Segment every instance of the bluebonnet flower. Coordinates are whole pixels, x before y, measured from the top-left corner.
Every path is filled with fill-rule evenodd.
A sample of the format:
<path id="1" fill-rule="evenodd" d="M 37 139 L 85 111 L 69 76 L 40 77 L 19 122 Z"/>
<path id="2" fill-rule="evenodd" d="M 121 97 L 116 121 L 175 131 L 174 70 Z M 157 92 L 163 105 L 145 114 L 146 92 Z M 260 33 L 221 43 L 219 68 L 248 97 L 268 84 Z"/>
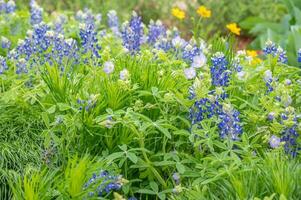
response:
<path id="1" fill-rule="evenodd" d="M 6 13 L 9 13 L 7 14 L 12 13 L 15 11 L 16 7 L 16 5 L 14 1 L 13 0 L 9 0 L 6 4 Z"/>
<path id="2" fill-rule="evenodd" d="M 264 80 L 268 89 L 267 88 L 267 93 L 269 93 L 273 91 L 274 90 L 272 84 L 273 80 L 272 73 L 270 70 L 266 70 L 268 71 L 265 71 L 264 76 Z"/>
<path id="3" fill-rule="evenodd" d="M 184 69 L 184 73 L 185 77 L 189 80 L 190 79 L 192 79 L 196 77 L 196 73 L 195 68 L 191 67 L 187 68 Z"/>
<path id="4" fill-rule="evenodd" d="M 117 14 L 118 13 L 114 10 L 110 10 L 107 14 L 107 21 L 109 28 L 117 30 L 119 29 L 119 20 Z"/>
<path id="5" fill-rule="evenodd" d="M 166 30 L 164 26 L 160 20 L 158 20 L 155 24 L 155 22 L 151 20 L 148 28 L 149 30 L 147 38 L 147 42 L 150 44 L 155 44 L 157 40 L 161 37 L 166 37 Z"/>
<path id="6" fill-rule="evenodd" d="M 191 67 L 196 68 L 200 68 L 204 66 L 206 64 L 207 60 L 206 56 L 202 53 L 201 54 L 194 57 L 193 56 L 193 61 L 191 65 Z"/>
<path id="7" fill-rule="evenodd" d="M 4 71 L 8 69 L 7 63 L 5 58 L 4 57 L 0 55 L 0 74 L 3 74 Z"/>
<path id="8" fill-rule="evenodd" d="M 83 53 L 85 54 L 90 53 L 90 58 L 99 58 L 101 57 L 99 53 L 99 51 L 101 48 L 98 43 L 97 34 L 94 23 L 86 23 L 86 24 L 81 26 L 80 30 L 80 34 L 81 42 L 83 49 Z M 87 61 L 88 60 L 84 61 L 87 62 Z"/>
<path id="9" fill-rule="evenodd" d="M 209 119 L 221 113 L 222 106 L 218 100 L 209 100 L 209 98 L 203 98 L 198 101 L 196 101 L 189 111 L 189 117 L 192 123 L 192 124 L 196 124 L 204 120 L 205 119 Z"/>
<path id="10" fill-rule="evenodd" d="M 196 96 L 195 89 L 192 85 L 190 88 L 189 86 L 189 97 L 188 95 L 189 100 L 191 100 L 195 98 Z"/>
<path id="11" fill-rule="evenodd" d="M 230 72 L 231 71 L 227 70 L 227 66 L 228 62 L 227 62 L 226 58 L 222 52 L 217 52 L 219 53 L 215 53 L 211 59 L 212 61 L 212 65 L 210 69 L 211 73 L 212 85 L 217 86 L 228 86 L 229 82 L 229 78 Z"/>
<path id="12" fill-rule="evenodd" d="M 35 1 L 31 1 L 30 4 L 30 15 L 31 13 L 30 23 L 33 25 L 41 23 L 43 20 L 43 8 L 40 7 Z"/>
<path id="13" fill-rule="evenodd" d="M 221 120 L 218 125 L 220 137 L 224 139 L 225 138 L 230 138 L 233 140 L 238 140 L 238 136 L 242 134 L 243 130 L 242 131 L 242 127 L 240 124 L 240 120 L 239 115 L 240 113 L 236 110 L 232 108 L 230 108 L 230 109 L 224 106 L 223 109 L 223 110 L 219 115 L 219 119 Z"/>
<path id="14" fill-rule="evenodd" d="M 165 52 L 170 51 L 168 50 L 172 49 L 173 45 L 172 47 L 172 42 L 168 39 L 163 37 L 159 37 L 154 46 L 156 49 L 163 50 Z"/>
<path id="15" fill-rule="evenodd" d="M 102 19 L 102 14 L 98 13 L 100 14 L 96 14 L 95 16 L 95 20 L 97 24 L 100 24 Z"/>
<path id="16" fill-rule="evenodd" d="M 90 179 L 84 185 L 84 189 L 86 189 L 90 187 L 92 185 L 97 185 L 96 191 L 92 193 L 88 194 L 90 195 L 94 195 L 97 194 L 97 196 L 101 197 L 106 195 L 110 193 L 112 191 L 117 191 L 121 189 L 123 184 L 126 182 L 120 175 L 118 176 L 111 175 L 108 171 L 102 170 L 101 170 L 99 174 L 94 173 Z"/>
<path id="17" fill-rule="evenodd" d="M 300 150 L 300 147 L 298 147 L 297 140 L 297 139 L 299 136 L 298 132 L 297 131 L 297 121 L 296 117 L 293 119 L 294 123 L 294 124 L 289 126 L 285 128 L 281 134 L 281 142 L 285 142 L 284 146 L 285 152 L 293 156 L 294 158 L 296 155 L 298 150 Z M 284 119 L 287 120 L 289 119 Z"/>
<path id="18" fill-rule="evenodd" d="M 286 56 L 286 51 L 283 50 L 280 46 L 276 47 L 275 43 L 274 43 L 271 41 L 267 41 L 265 47 L 263 49 L 264 54 L 267 55 L 272 55 L 274 57 L 278 57 L 278 62 L 284 63 L 284 64 L 288 62 L 287 55 Z"/>
<path id="19" fill-rule="evenodd" d="M 278 47 L 277 50 L 278 62 L 286 64 L 288 61 L 287 54 L 286 56 L 286 51 L 285 51 L 280 47 Z"/>
<path id="20" fill-rule="evenodd" d="M 264 48 L 263 49 L 264 54 L 267 55 L 271 55 L 276 56 L 277 54 L 277 48 L 275 44 L 276 43 L 274 43 L 271 41 L 267 41 Z"/>
<path id="21" fill-rule="evenodd" d="M 123 44 L 126 49 L 132 54 L 134 54 L 140 51 L 140 47 L 143 41 L 143 26 L 142 21 L 140 16 L 138 16 L 134 11 L 131 19 L 129 23 L 127 23 L 123 24 L 122 30 L 121 35 L 122 33 Z"/>
<path id="22" fill-rule="evenodd" d="M 193 62 L 194 57 L 201 54 L 202 53 L 200 49 L 195 45 L 187 44 L 184 49 L 182 53 L 182 56 L 183 60 L 184 60 L 190 64 Z"/>
<path id="23" fill-rule="evenodd" d="M 274 148 L 278 148 L 280 146 L 281 140 L 280 138 L 274 135 L 272 135 L 269 140 L 270 147 L 274 149 Z"/>
<path id="24" fill-rule="evenodd" d="M 119 76 L 121 80 L 126 81 L 124 80 L 128 80 L 130 75 L 129 74 L 128 70 L 127 69 L 123 69 L 120 73 L 120 76 Z"/>
<path id="25" fill-rule="evenodd" d="M 177 185 L 181 184 L 180 183 L 180 175 L 177 173 L 173 173 L 172 177 L 176 184 Z"/>
<path id="26" fill-rule="evenodd" d="M 268 120 L 273 121 L 275 117 L 275 113 L 274 112 L 270 112 L 268 115 Z"/>
<path id="27" fill-rule="evenodd" d="M 6 4 L 4 0 L 0 0 L 0 14 L 5 12 L 6 10 Z"/>
<path id="28" fill-rule="evenodd" d="M 55 21 L 54 24 L 54 28 L 53 28 L 55 32 L 59 34 L 63 34 L 64 32 L 64 25 L 67 21 L 67 17 L 64 15 L 59 15 Z"/>
<path id="29" fill-rule="evenodd" d="M 301 49 L 299 49 L 298 54 L 298 62 L 301 63 Z"/>
<path id="30" fill-rule="evenodd" d="M 11 45 L 11 44 L 10 40 L 5 37 L 2 36 L 1 39 L 1 47 L 4 49 L 9 49 Z"/>
<path id="31" fill-rule="evenodd" d="M 215 116 L 218 120 L 218 126 L 220 138 L 224 139 L 228 138 L 234 140 L 238 140 L 239 136 L 243 131 L 240 120 L 238 111 L 229 105 L 222 105 L 220 101 L 223 100 L 222 96 L 216 95 L 216 94 L 210 98 L 203 98 L 200 100 L 195 102 L 193 106 L 190 108 L 189 115 L 192 125 L 197 124 L 205 119 L 210 119 Z M 199 128 L 203 128 L 200 125 Z"/>
<path id="32" fill-rule="evenodd" d="M 23 58 L 22 58 L 20 59 L 19 59 L 16 65 L 17 68 L 16 73 L 16 74 L 27 73 L 28 73 L 27 65 L 27 61 Z"/>
<path id="33" fill-rule="evenodd" d="M 129 197 L 128 200 L 137 200 L 137 198 L 135 197 Z"/>
<path id="34" fill-rule="evenodd" d="M 96 101 L 93 96 L 92 94 L 91 97 L 87 100 L 76 99 L 78 100 L 76 101 L 79 106 L 79 110 L 82 111 L 83 109 L 88 112 L 96 106 Z"/>

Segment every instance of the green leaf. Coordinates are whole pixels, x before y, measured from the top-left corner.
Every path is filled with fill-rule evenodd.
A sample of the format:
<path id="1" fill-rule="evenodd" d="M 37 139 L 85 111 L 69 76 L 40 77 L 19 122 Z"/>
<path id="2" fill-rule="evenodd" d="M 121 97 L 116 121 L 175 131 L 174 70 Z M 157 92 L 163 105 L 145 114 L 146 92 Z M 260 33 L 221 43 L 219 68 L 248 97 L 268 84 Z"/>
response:
<path id="1" fill-rule="evenodd" d="M 138 158 L 134 153 L 130 152 L 129 153 L 128 151 L 127 156 L 132 162 L 136 164 L 138 160 Z"/>
<path id="2" fill-rule="evenodd" d="M 124 145 L 120 145 L 119 148 L 123 151 L 127 151 L 127 145 L 123 144 Z"/>
<path id="3" fill-rule="evenodd" d="M 118 158 L 120 158 L 124 156 L 124 152 L 115 152 L 117 153 L 113 153 L 108 156 L 107 157 L 106 159 L 111 162 Z"/>
<path id="4" fill-rule="evenodd" d="M 182 174 L 185 172 L 185 166 L 179 162 L 177 162 L 176 165 L 176 167 L 179 173 Z"/>
<path id="5" fill-rule="evenodd" d="M 70 109 L 71 107 L 67 104 L 63 103 L 59 103 L 57 104 L 60 111 L 65 111 Z"/>
<path id="6" fill-rule="evenodd" d="M 159 193 L 158 195 L 161 200 L 165 200 L 166 198 L 166 194 L 164 193 Z"/>
<path id="7" fill-rule="evenodd" d="M 56 109 L 56 105 L 51 106 L 48 110 L 47 108 L 47 113 L 52 114 L 54 113 Z"/>
<path id="8" fill-rule="evenodd" d="M 152 195 L 156 195 L 156 192 L 153 191 L 148 189 L 140 189 L 136 191 L 138 192 L 137 193 L 147 194 Z"/>
<path id="9" fill-rule="evenodd" d="M 171 139 L 171 135 L 168 130 L 168 129 L 165 128 L 161 126 L 156 123 L 153 123 L 156 128 L 161 132 L 169 139 Z"/>
<path id="10" fill-rule="evenodd" d="M 151 183 L 150 181 L 150 186 L 154 192 L 158 193 L 158 189 L 159 191 L 157 183 L 153 181 Z"/>
<path id="11" fill-rule="evenodd" d="M 50 124 L 48 114 L 45 112 L 42 113 L 42 118 L 46 126 L 49 128 Z"/>

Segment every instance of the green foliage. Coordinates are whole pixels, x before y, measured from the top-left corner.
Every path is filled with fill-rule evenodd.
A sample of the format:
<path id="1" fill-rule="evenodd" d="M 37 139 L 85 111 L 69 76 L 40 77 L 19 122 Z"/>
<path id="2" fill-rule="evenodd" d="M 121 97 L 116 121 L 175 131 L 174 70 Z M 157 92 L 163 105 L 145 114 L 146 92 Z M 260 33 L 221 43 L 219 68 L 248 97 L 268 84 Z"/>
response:
<path id="1" fill-rule="evenodd" d="M 301 46 L 301 21 L 299 20 L 301 16 L 301 10 L 299 1 L 289 0 L 283 0 L 283 1 L 287 8 L 288 14 L 284 15 L 280 22 L 268 21 L 262 18 L 258 17 L 250 17 L 239 24 L 244 28 L 248 29 L 250 34 L 256 36 L 256 39 L 252 42 L 251 46 L 256 49 L 263 48 L 267 39 L 277 43 L 283 48 L 287 50 L 288 61 L 290 65 L 298 65 L 297 58 L 297 53 Z"/>

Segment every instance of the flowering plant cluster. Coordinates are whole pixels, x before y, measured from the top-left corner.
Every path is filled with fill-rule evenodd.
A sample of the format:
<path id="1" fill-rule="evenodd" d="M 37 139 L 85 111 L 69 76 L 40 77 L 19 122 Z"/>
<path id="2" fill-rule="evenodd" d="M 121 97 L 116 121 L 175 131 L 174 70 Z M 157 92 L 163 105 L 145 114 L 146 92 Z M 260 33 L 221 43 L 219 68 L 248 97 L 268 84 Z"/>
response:
<path id="1" fill-rule="evenodd" d="M 0 195 L 21 199 L 31 196 L 35 199 L 162 199 L 253 199 L 258 198 L 301 199 L 300 179 L 301 119 L 301 66 L 288 66 L 289 53 L 273 42 L 268 40 L 263 50 L 237 50 L 234 38 L 218 38 L 210 42 L 203 40 L 198 32 L 200 23 L 195 23 L 196 28 L 189 40 L 176 28 L 169 28 L 160 20 L 151 20 L 147 25 L 137 12 L 133 12 L 127 21 L 122 22 L 120 13 L 113 10 L 103 13 L 95 13 L 87 8 L 78 12 L 46 13 L 34 0 L 30 1 L 29 10 L 20 15 L 13 1 L 0 1 L 0 23 L 5 28 L 0 30 L 0 158 L 0 178 Z M 202 21 L 213 17 L 213 11 L 201 5 L 195 10 Z M 179 8 L 172 8 L 172 15 L 184 21 L 187 13 Z M 226 27 L 237 36 L 242 30 L 233 22 Z M 20 35 L 11 34 L 14 24 L 22 24 L 15 27 Z M 301 50 L 296 53 L 301 64 Z"/>

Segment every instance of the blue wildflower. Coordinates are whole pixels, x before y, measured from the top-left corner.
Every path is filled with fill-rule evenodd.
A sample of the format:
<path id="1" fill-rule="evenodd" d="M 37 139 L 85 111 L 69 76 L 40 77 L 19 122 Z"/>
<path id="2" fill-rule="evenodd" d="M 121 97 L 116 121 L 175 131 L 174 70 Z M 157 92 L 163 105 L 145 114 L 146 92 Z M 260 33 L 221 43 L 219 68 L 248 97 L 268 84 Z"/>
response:
<path id="1" fill-rule="evenodd" d="M 6 60 L 3 56 L 0 55 L 0 74 L 3 74 L 6 69 L 7 71 L 8 67 Z"/>
<path id="2" fill-rule="evenodd" d="M 295 157 L 297 153 L 300 148 L 297 143 L 297 139 L 299 136 L 297 129 L 298 124 L 296 116 L 293 116 L 293 124 L 288 126 L 282 131 L 281 136 L 281 142 L 285 142 L 284 147 L 285 152 Z M 286 116 L 286 117 L 281 119 L 284 120 L 280 123 L 284 124 L 285 122 L 285 121 L 289 120 L 289 116 L 288 118 L 286 114 L 282 114 Z"/>
<path id="3" fill-rule="evenodd" d="M 115 29 L 118 30 L 119 26 L 119 20 L 117 14 L 118 13 L 114 10 L 110 10 L 107 14 L 107 21 L 108 25 L 111 29 Z"/>
<path id="4" fill-rule="evenodd" d="M 43 20 L 43 8 L 40 7 L 35 1 L 31 1 L 30 4 L 30 15 L 31 13 L 30 23 L 33 25 L 41 23 Z"/>
<path id="5" fill-rule="evenodd" d="M 287 54 L 286 56 L 286 51 L 285 51 L 280 47 L 278 47 L 277 50 L 278 62 L 286 64 L 288 61 Z"/>
<path id="6" fill-rule="evenodd" d="M 143 39 L 143 27 L 141 18 L 142 17 L 138 16 L 134 11 L 131 19 L 129 23 L 124 23 L 122 29 L 121 33 L 124 47 L 132 54 L 134 54 L 140 51 L 140 47 L 142 43 Z"/>
<path id="7" fill-rule="evenodd" d="M 12 13 L 15 11 L 16 7 L 16 5 L 14 1 L 13 0 L 9 0 L 6 4 L 6 12 L 7 14 Z"/>
<path id="8" fill-rule="evenodd" d="M 298 54 L 298 62 L 301 63 L 301 49 L 299 49 Z"/>
<path id="9" fill-rule="evenodd" d="M 6 10 L 6 4 L 4 0 L 0 0 L 0 14 L 5 12 Z"/>
<path id="10" fill-rule="evenodd" d="M 239 114 L 240 114 L 237 110 L 233 109 L 229 109 L 224 106 L 223 109 L 223 110 L 219 115 L 219 119 L 221 120 L 218 125 L 220 137 L 224 139 L 225 138 L 230 138 L 233 140 L 238 140 L 238 136 L 242 134 L 243 130 L 242 131 L 242 126 L 240 125 L 240 121 Z"/>
<path id="11" fill-rule="evenodd" d="M 179 185 L 180 183 L 180 175 L 178 173 L 174 173 L 172 176 L 173 180 L 175 181 L 176 185 Z"/>
<path id="12" fill-rule="evenodd" d="M 204 120 L 205 119 L 209 119 L 216 115 L 220 113 L 222 106 L 218 100 L 210 100 L 207 98 L 203 98 L 198 101 L 196 101 L 189 111 L 189 117 L 191 121 L 192 124 L 196 124 Z"/>
<path id="13" fill-rule="evenodd" d="M 267 55 L 272 55 L 274 57 L 278 57 L 278 62 L 286 64 L 288 61 L 286 53 L 287 52 L 283 50 L 280 46 L 276 47 L 275 43 L 274 43 L 271 41 L 267 41 L 265 47 L 263 49 L 264 54 Z"/>
<path id="14" fill-rule="evenodd" d="M 154 46 L 156 49 L 163 50 L 165 52 L 170 51 L 168 50 L 172 49 L 173 45 L 172 47 L 172 42 L 166 38 L 161 37 L 160 39 L 159 37 Z"/>
<path id="15" fill-rule="evenodd" d="M 4 49 L 9 49 L 11 45 L 11 44 L 10 40 L 5 37 L 2 36 L 1 39 L 1 47 Z"/>
<path id="16" fill-rule="evenodd" d="M 27 61 L 23 58 L 19 59 L 16 65 L 17 69 L 16 72 L 16 74 L 28 73 L 27 65 Z"/>
<path id="17" fill-rule="evenodd" d="M 84 189 L 86 189 L 90 187 L 92 185 L 97 185 L 96 191 L 92 193 L 88 194 L 93 196 L 93 195 L 97 194 L 97 196 L 101 197 L 108 194 L 112 191 L 117 191 L 121 189 L 124 181 L 123 182 L 122 176 L 117 176 L 111 175 L 108 171 L 104 170 L 101 170 L 99 174 L 95 174 L 95 172 L 90 179 L 83 185 Z"/>
<path id="18" fill-rule="evenodd" d="M 80 30 L 80 34 L 81 42 L 83 48 L 83 52 L 81 53 L 85 54 L 90 53 L 90 57 L 91 59 L 96 58 L 100 58 L 99 50 L 101 49 L 100 45 L 98 44 L 97 33 L 95 29 L 95 24 L 93 23 L 86 23 L 86 24 L 81 26 Z"/>
<path id="19" fill-rule="evenodd" d="M 203 54 L 202 53 L 202 51 L 195 45 L 187 44 L 184 49 L 182 53 L 182 56 L 183 60 L 184 60 L 190 64 L 192 63 L 195 56 Z"/>
<path id="20" fill-rule="evenodd" d="M 276 43 L 274 43 L 271 41 L 267 41 L 264 48 L 263 49 L 264 54 L 267 55 L 271 55 L 276 56 L 277 54 L 277 48 L 275 44 Z"/>
<path id="21" fill-rule="evenodd" d="M 155 24 L 155 22 L 151 20 L 148 28 L 149 30 L 147 38 L 147 42 L 150 44 L 155 44 L 156 41 L 161 37 L 166 37 L 166 30 L 164 26 L 160 20 L 158 20 Z"/>
<path id="22" fill-rule="evenodd" d="M 231 71 L 227 70 L 227 66 L 228 62 L 227 62 L 226 58 L 222 52 L 217 52 L 219 53 L 215 53 L 211 59 L 212 63 L 212 65 L 210 69 L 211 73 L 212 85 L 217 86 L 228 86 L 229 82 L 229 78 L 230 72 Z"/>
<path id="23" fill-rule="evenodd" d="M 265 71 L 264 76 L 264 80 L 266 84 L 267 88 L 267 93 L 269 93 L 273 91 L 274 90 L 272 85 L 273 81 L 272 72 L 270 70 L 266 70 L 268 71 Z"/>
<path id="24" fill-rule="evenodd" d="M 61 15 L 59 16 L 58 16 L 54 23 L 54 28 L 53 28 L 55 32 L 59 34 L 63 34 L 64 32 L 64 25 L 67 21 L 67 17 L 65 15 Z"/>

